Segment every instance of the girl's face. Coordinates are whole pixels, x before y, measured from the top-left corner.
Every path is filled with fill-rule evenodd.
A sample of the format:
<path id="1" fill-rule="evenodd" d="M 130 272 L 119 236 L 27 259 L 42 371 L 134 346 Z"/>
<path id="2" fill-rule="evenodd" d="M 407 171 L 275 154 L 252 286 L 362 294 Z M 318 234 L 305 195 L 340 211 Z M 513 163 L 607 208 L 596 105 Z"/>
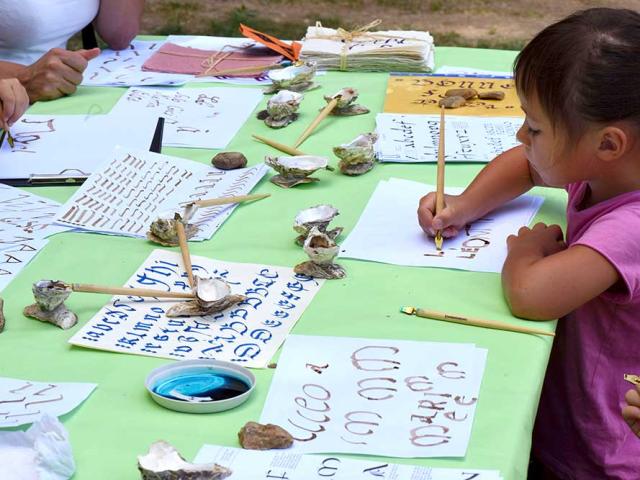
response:
<path id="1" fill-rule="evenodd" d="M 590 179 L 593 152 L 589 148 L 589 143 L 584 135 L 578 140 L 570 142 L 567 135 L 558 126 L 554 129 L 552 123 L 542 109 L 536 97 L 527 100 L 523 95 L 519 95 L 522 107 L 526 115 L 524 122 L 515 137 L 525 146 L 525 154 L 530 165 L 547 186 L 563 187 L 569 183 Z"/>

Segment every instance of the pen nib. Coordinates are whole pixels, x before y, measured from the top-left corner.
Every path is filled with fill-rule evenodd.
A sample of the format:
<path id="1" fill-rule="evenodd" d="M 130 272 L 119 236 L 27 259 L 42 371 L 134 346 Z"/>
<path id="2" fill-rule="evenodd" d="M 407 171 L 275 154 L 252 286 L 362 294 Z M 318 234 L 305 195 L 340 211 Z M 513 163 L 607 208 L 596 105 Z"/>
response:
<path id="1" fill-rule="evenodd" d="M 443 240 L 443 238 L 440 232 L 441 231 L 438 231 L 434 239 L 435 245 L 437 250 L 440 251 L 442 250 Z"/>

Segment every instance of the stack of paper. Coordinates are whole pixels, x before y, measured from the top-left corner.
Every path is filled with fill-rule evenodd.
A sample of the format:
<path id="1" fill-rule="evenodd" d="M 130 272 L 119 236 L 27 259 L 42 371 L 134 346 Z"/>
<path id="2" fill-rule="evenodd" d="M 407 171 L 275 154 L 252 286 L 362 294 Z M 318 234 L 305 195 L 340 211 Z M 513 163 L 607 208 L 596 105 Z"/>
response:
<path id="1" fill-rule="evenodd" d="M 429 72 L 434 68 L 434 48 L 433 39 L 428 32 L 416 31 L 380 31 L 372 32 L 364 31 L 353 34 L 319 26 L 312 26 L 307 29 L 300 56 L 302 60 L 315 61 L 320 69 L 339 70 Z"/>
<path id="2" fill-rule="evenodd" d="M 436 190 L 435 186 L 406 180 L 392 178 L 379 183 L 354 229 L 341 246 L 340 256 L 399 265 L 450 268 L 472 271 L 500 273 L 507 254 L 506 240 L 509 235 L 517 233 L 518 229 L 529 224 L 543 202 L 543 197 L 531 195 L 522 195 L 466 226 L 455 238 L 445 239 L 442 250 L 436 250 L 433 239 L 423 232 L 419 225 L 416 213 L 421 197 Z M 445 188 L 445 194 L 462 194 L 463 188 Z"/>
<path id="3" fill-rule="evenodd" d="M 508 149 L 520 145 L 515 135 L 522 124 L 522 119 L 515 117 L 478 117 L 447 115 L 445 125 L 445 162 L 488 162 Z M 379 138 L 375 146 L 378 161 L 385 162 L 411 163 L 416 162 L 437 162 L 437 152 L 439 141 L 440 119 L 439 115 L 427 115 L 382 113 L 376 116 L 376 129 Z"/>
<path id="4" fill-rule="evenodd" d="M 463 457 L 466 453 L 488 352 L 471 344 L 426 342 L 399 340 L 290 335 L 283 348 L 259 423 L 280 425 L 293 435 L 294 443 L 290 450 L 295 453 L 348 453 L 400 457 Z"/>

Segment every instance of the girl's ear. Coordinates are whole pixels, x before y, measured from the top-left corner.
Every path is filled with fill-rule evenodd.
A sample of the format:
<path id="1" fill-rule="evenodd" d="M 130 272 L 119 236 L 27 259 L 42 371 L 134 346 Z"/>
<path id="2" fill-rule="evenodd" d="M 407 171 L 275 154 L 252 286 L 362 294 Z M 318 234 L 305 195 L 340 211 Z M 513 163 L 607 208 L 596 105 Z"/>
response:
<path id="1" fill-rule="evenodd" d="M 623 155 L 625 154 L 630 144 L 629 139 L 628 132 L 618 127 L 612 126 L 608 126 L 599 131 L 597 141 L 598 142 L 597 153 L 598 158 L 603 161 L 615 161 Z"/>

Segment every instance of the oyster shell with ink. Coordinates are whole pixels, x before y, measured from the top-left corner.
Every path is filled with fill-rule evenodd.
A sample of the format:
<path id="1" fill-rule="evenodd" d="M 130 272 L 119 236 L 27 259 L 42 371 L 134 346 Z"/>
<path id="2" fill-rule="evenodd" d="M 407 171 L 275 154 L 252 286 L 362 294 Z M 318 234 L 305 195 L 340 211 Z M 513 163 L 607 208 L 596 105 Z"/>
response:
<path id="1" fill-rule="evenodd" d="M 287 126 L 298 118 L 298 114 L 296 113 L 303 98 L 302 94 L 287 90 L 282 90 L 267 101 L 267 109 L 258 113 L 257 118 L 263 120 L 266 125 L 272 128 L 281 128 Z"/>
<path id="2" fill-rule="evenodd" d="M 303 183 L 309 183 L 318 181 L 318 178 L 308 177 L 317 170 L 328 167 L 328 160 L 324 157 L 308 155 L 303 155 L 299 156 L 291 156 L 265 157 L 265 163 L 278 172 L 278 174 L 270 178 L 271 182 L 284 188 L 288 188 Z"/>
<path id="3" fill-rule="evenodd" d="M 175 304 L 166 313 L 166 317 L 197 316 L 210 315 L 221 312 L 246 299 L 243 295 L 232 294 L 230 284 L 219 278 L 205 278 L 196 276 L 194 280 L 196 299 Z"/>
<path id="4" fill-rule="evenodd" d="M 332 238 L 325 233 L 321 232 L 317 227 L 313 227 L 309 233 L 304 243 L 303 248 L 310 260 L 299 264 L 294 267 L 294 272 L 298 274 L 304 274 L 315 278 L 334 279 L 344 278 L 346 273 L 342 266 L 333 263 L 333 259 L 338 255 L 339 247 Z"/>
<path id="5" fill-rule="evenodd" d="M 375 164 L 375 154 L 374 145 L 378 138 L 377 133 L 369 133 L 367 134 L 361 134 L 349 143 L 338 146 L 333 148 L 333 152 L 340 158 L 339 167 L 342 173 L 353 176 L 363 174 L 372 169 Z"/>
<path id="6" fill-rule="evenodd" d="M 295 240 L 298 245 L 302 246 L 312 228 L 316 227 L 322 232 L 326 233 L 331 239 L 335 239 L 342 231 L 343 227 L 337 227 L 327 232 L 327 228 L 332 219 L 339 215 L 339 211 L 334 206 L 322 204 L 310 207 L 300 211 L 295 217 L 293 227 L 296 232 L 300 234 Z"/>
<path id="7" fill-rule="evenodd" d="M 147 454 L 138 456 L 138 468 L 140 472 L 142 480 L 222 480 L 228 477 L 232 474 L 231 470 L 225 467 L 215 463 L 201 464 L 195 464 L 187 462 L 172 445 L 165 441 L 156 441 L 151 445 Z"/>
<path id="8" fill-rule="evenodd" d="M 159 215 L 157 219 L 152 222 L 147 233 L 147 239 L 153 242 L 166 246 L 175 246 L 179 245 L 176 227 L 176 222 L 183 222 L 187 239 L 189 239 L 196 235 L 198 231 L 198 227 L 192 224 L 185 223 L 194 215 L 197 208 L 193 203 L 189 203 L 184 210 L 183 215 L 173 212 L 167 212 Z"/>
<path id="9" fill-rule="evenodd" d="M 277 92 L 284 89 L 296 92 L 305 91 L 315 87 L 313 80 L 316 73 L 317 67 L 315 62 L 298 62 L 290 66 L 280 69 L 270 70 L 267 75 L 273 84 L 264 90 L 265 95 Z"/>
<path id="10" fill-rule="evenodd" d="M 343 116 L 351 116 L 369 113 L 369 109 L 361 105 L 353 103 L 357 100 L 359 94 L 357 90 L 352 88 L 344 88 L 333 95 L 329 96 L 324 96 L 325 101 L 330 102 L 337 97 L 338 101 L 336 106 L 330 113 L 330 115 Z"/>
<path id="11" fill-rule="evenodd" d="M 67 329 L 72 327 L 77 323 L 78 317 L 64 305 L 64 301 L 68 298 L 72 291 L 71 286 L 61 281 L 45 280 L 41 280 L 33 284 L 32 290 L 36 303 L 25 307 L 23 311 L 23 315 L 43 321 L 51 323 L 63 329 Z"/>

